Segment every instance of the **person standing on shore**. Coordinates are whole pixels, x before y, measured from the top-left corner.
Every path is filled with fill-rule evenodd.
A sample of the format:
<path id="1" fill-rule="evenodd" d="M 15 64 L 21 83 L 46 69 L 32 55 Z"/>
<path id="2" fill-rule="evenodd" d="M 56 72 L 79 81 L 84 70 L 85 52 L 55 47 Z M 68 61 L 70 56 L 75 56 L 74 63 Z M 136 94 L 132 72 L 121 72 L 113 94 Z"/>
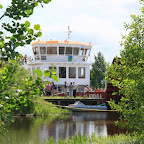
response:
<path id="1" fill-rule="evenodd" d="M 76 86 L 74 81 L 73 84 L 73 95 L 75 99 L 76 97 L 76 91 L 78 87 L 77 84 Z"/>
<path id="2" fill-rule="evenodd" d="M 100 91 L 103 92 L 104 92 L 103 88 L 101 88 Z"/>
<path id="3" fill-rule="evenodd" d="M 47 84 L 46 86 L 46 90 L 47 96 L 51 96 L 51 84 Z"/>
<path id="4" fill-rule="evenodd" d="M 72 82 L 70 82 L 69 89 L 69 97 L 71 97 L 72 99 L 73 93 L 73 87 Z"/>
<path id="5" fill-rule="evenodd" d="M 64 97 L 67 98 L 68 93 L 68 89 L 67 82 L 65 80 L 64 89 Z"/>
<path id="6" fill-rule="evenodd" d="M 97 92 L 101 92 L 99 88 L 95 91 Z"/>
<path id="7" fill-rule="evenodd" d="M 55 86 L 54 82 L 52 82 L 51 89 L 51 95 L 54 96 L 55 90 Z"/>
<path id="8" fill-rule="evenodd" d="M 87 94 L 87 86 L 85 86 L 84 89 L 84 97 L 82 98 L 86 98 Z"/>

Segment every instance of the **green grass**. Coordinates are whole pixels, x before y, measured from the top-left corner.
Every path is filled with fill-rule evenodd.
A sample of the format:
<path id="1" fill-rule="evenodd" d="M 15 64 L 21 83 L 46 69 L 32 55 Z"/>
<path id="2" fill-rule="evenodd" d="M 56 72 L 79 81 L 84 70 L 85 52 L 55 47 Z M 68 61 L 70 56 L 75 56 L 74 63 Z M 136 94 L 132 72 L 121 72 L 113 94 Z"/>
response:
<path id="1" fill-rule="evenodd" d="M 44 97 L 40 97 L 43 99 L 66 99 L 64 96 L 42 96 Z M 83 99 L 83 97 L 79 96 L 77 96 L 76 99 Z M 67 95 L 67 99 L 72 99 L 68 96 Z M 75 98 L 73 97 L 72 97 L 73 99 Z M 86 98 L 88 98 L 87 96 Z"/>
<path id="2" fill-rule="evenodd" d="M 47 141 L 43 143 L 45 144 L 142 144 L 144 143 L 144 137 L 142 136 L 137 137 L 135 136 L 125 135 L 123 134 L 111 136 L 106 137 L 104 136 L 99 136 L 99 137 L 94 134 L 92 134 L 92 135 L 88 137 L 86 136 L 76 135 L 73 137 L 71 137 L 65 140 L 59 139 L 60 140 L 56 143 L 54 141 L 52 137 Z"/>
<path id="3" fill-rule="evenodd" d="M 70 111 L 69 111 L 65 109 L 59 108 L 54 105 L 53 104 L 46 101 L 40 98 L 38 99 L 33 101 L 34 103 L 34 109 L 32 113 L 32 115 L 41 115 L 45 116 L 43 115 L 56 114 L 70 114 Z"/>

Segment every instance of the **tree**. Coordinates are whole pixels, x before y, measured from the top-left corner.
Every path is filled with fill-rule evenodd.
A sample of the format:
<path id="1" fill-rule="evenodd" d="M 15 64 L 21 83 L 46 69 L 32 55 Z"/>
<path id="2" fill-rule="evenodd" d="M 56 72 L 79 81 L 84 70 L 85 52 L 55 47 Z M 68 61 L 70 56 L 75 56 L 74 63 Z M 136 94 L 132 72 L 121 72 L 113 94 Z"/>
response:
<path id="1" fill-rule="evenodd" d="M 98 56 L 94 56 L 95 61 L 92 65 L 92 69 L 90 71 L 90 84 L 92 88 L 105 88 L 105 78 L 106 64 L 104 58 L 104 57 L 100 51 L 97 55 Z"/>
<path id="2" fill-rule="evenodd" d="M 132 131 L 140 133 L 144 132 L 144 0 L 141 0 L 142 9 L 142 14 L 137 16 L 135 15 L 131 15 L 131 23 L 127 24 L 125 22 L 125 27 L 128 32 L 128 35 L 122 37 L 123 41 L 121 42 L 121 46 L 125 47 L 124 48 L 120 53 L 120 58 L 116 58 L 114 63 L 108 68 L 109 77 L 107 78 L 109 82 L 116 86 L 120 89 L 118 94 L 123 94 L 123 96 L 118 104 L 115 104 L 112 100 L 110 104 L 112 109 L 114 109 L 118 110 L 121 114 L 120 122 L 121 121 L 125 121 L 125 123 L 123 123 L 117 122 L 117 124 L 127 128 Z"/>
<path id="3" fill-rule="evenodd" d="M 39 5 L 43 6 L 43 4 L 47 4 L 51 1 L 49 0 L 12 0 L 11 5 L 7 8 L 5 13 L 0 17 L 0 21 L 4 17 L 5 17 L 9 18 L 9 22 L 7 24 L 6 22 L 1 24 L 2 30 L 0 30 L 0 60 L 1 58 L 0 65 L 0 135 L 3 135 L 6 130 L 6 122 L 14 121 L 13 116 L 14 112 L 22 114 L 25 113 L 29 113 L 30 107 L 34 106 L 33 105 L 32 99 L 33 99 L 40 93 L 41 93 L 40 89 L 43 89 L 45 85 L 44 78 L 50 76 L 50 71 L 46 70 L 43 74 L 40 70 L 35 70 L 35 73 L 39 76 L 34 79 L 32 76 L 28 76 L 22 79 L 21 82 L 17 78 L 17 77 L 20 73 L 20 68 L 21 70 L 19 63 L 21 56 L 18 52 L 15 51 L 16 48 L 20 46 L 22 47 L 26 45 L 27 44 L 29 44 L 38 37 L 42 35 L 41 31 L 40 26 L 39 24 L 34 25 L 34 29 L 30 27 L 30 23 L 29 21 L 25 21 L 25 23 L 21 23 L 20 19 L 24 18 L 28 18 L 31 14 L 32 16 L 34 8 Z M 53 74 L 52 78 L 57 81 L 59 80 L 55 74 L 56 72 L 53 68 L 52 70 L 52 74 Z M 9 60 L 9 64 L 4 65 L 5 61 L 5 60 Z M 0 9 L 2 9 L 2 5 L 0 5 Z"/>

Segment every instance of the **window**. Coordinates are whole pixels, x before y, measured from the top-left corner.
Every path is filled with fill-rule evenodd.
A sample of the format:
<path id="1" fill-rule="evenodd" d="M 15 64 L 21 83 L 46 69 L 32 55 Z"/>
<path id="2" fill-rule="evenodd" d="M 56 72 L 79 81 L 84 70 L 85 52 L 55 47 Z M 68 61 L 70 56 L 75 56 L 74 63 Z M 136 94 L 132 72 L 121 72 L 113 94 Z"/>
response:
<path id="1" fill-rule="evenodd" d="M 73 53 L 73 55 L 78 55 L 79 53 L 79 48 L 76 48 L 75 46 Z"/>
<path id="2" fill-rule="evenodd" d="M 33 50 L 34 55 L 37 54 L 39 54 L 38 47 L 34 47 Z"/>
<path id="3" fill-rule="evenodd" d="M 32 48 L 33 50 L 33 54 L 35 55 L 36 54 L 35 49 L 36 48 Z"/>
<path id="4" fill-rule="evenodd" d="M 59 78 L 66 78 L 66 67 L 59 67 Z"/>
<path id="5" fill-rule="evenodd" d="M 72 47 L 66 47 L 66 54 L 68 55 L 72 55 Z"/>
<path id="6" fill-rule="evenodd" d="M 40 58 L 38 54 L 36 57 L 36 60 L 40 60 Z"/>
<path id="7" fill-rule="evenodd" d="M 57 54 L 57 47 L 47 47 L 47 54 Z"/>
<path id="8" fill-rule="evenodd" d="M 46 56 L 41 56 L 41 60 L 46 60 Z"/>
<path id="9" fill-rule="evenodd" d="M 64 55 L 64 53 L 65 47 L 59 47 L 59 54 L 62 55 L 60 54 Z"/>
<path id="10" fill-rule="evenodd" d="M 85 49 L 85 55 L 88 56 L 90 55 L 90 50 L 89 49 Z"/>
<path id="11" fill-rule="evenodd" d="M 40 67 L 37 67 L 37 69 L 40 69 Z"/>
<path id="12" fill-rule="evenodd" d="M 46 47 L 40 47 L 40 54 L 46 54 Z"/>
<path id="13" fill-rule="evenodd" d="M 76 78 L 76 68 L 74 67 L 69 67 L 69 78 Z"/>
<path id="14" fill-rule="evenodd" d="M 52 68 L 52 66 L 49 66 L 49 70 L 53 69 Z M 56 70 L 56 67 L 53 67 L 54 70 Z"/>
<path id="15" fill-rule="evenodd" d="M 78 78 L 85 78 L 85 68 L 83 67 L 79 67 L 78 70 Z"/>
<path id="16" fill-rule="evenodd" d="M 82 47 L 80 51 L 80 56 L 83 56 L 84 54 L 84 49 Z"/>

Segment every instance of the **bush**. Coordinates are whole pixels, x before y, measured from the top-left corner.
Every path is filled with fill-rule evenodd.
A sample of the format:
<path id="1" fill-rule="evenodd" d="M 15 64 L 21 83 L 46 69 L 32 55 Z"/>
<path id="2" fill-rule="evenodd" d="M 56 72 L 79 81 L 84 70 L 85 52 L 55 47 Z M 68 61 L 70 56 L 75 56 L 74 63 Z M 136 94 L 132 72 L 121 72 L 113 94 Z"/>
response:
<path id="1" fill-rule="evenodd" d="M 70 113 L 68 110 L 64 109 L 58 108 L 55 106 L 53 104 L 41 99 L 38 99 L 34 101 L 34 109 L 32 113 L 34 115 L 41 115 L 56 114 L 65 114 Z"/>

